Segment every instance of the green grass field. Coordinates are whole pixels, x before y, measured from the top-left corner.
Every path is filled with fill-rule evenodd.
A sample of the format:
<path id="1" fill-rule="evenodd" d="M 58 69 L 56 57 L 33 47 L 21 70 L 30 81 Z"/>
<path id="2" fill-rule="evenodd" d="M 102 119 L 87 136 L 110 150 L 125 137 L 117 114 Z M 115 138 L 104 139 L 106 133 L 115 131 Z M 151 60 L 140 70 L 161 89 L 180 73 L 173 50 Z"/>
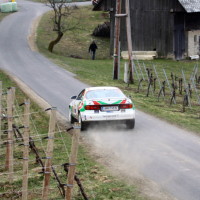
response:
<path id="1" fill-rule="evenodd" d="M 72 15 L 66 22 L 66 27 L 72 27 L 74 23 L 78 24 L 75 29 L 66 32 L 60 43 L 57 44 L 54 49 L 54 54 L 65 57 L 76 56 L 85 59 L 89 59 L 90 55 L 88 51 L 89 46 L 92 40 L 95 40 L 98 46 L 98 50 L 97 59 L 105 59 L 109 57 L 109 39 L 98 38 L 92 37 L 92 32 L 95 27 L 105 21 L 109 21 L 107 13 L 93 12 L 90 7 L 81 8 L 75 9 L 74 14 L 78 20 L 74 19 Z M 37 40 L 38 40 L 37 44 L 41 51 L 45 52 L 47 48 L 50 41 L 56 38 L 56 33 L 52 31 L 53 29 L 51 17 L 51 13 L 47 13 L 42 20 L 38 29 L 38 36 Z M 90 17 L 90 20 L 87 18 Z"/>

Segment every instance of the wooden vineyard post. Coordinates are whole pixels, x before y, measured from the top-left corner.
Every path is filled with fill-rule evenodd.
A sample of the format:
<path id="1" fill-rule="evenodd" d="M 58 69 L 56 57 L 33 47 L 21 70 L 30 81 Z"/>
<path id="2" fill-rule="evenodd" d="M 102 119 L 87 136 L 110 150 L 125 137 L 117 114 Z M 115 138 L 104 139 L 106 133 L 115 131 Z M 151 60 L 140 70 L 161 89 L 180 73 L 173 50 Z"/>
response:
<path id="1" fill-rule="evenodd" d="M 56 108 L 51 108 L 50 120 L 49 125 L 48 140 L 46 154 L 46 159 L 44 172 L 43 189 L 42 194 L 42 198 L 43 200 L 47 200 L 48 198 L 49 191 L 49 187 L 51 172 L 52 158 L 53 154 L 54 142 L 55 129 L 56 123 Z"/>
<path id="2" fill-rule="evenodd" d="M 0 142 L 2 142 L 2 126 L 1 128 L 2 124 L 2 81 L 0 81 Z"/>
<path id="3" fill-rule="evenodd" d="M 6 164 L 5 168 L 9 171 L 9 175 L 8 180 L 11 184 L 13 181 L 13 126 L 13 110 L 15 94 L 15 88 L 11 87 L 13 88 L 8 89 L 7 96 L 7 110 L 8 128 L 8 136 L 7 140 L 6 157 Z"/>
<path id="4" fill-rule="evenodd" d="M 23 174 L 22 191 L 22 200 L 27 200 L 28 198 L 28 171 L 29 163 L 28 165 L 29 159 L 29 143 L 30 123 L 30 100 L 25 100 L 24 103 L 25 107 L 24 112 L 24 132 L 23 137 L 24 143 L 23 160 Z"/>
<path id="5" fill-rule="evenodd" d="M 129 63 L 129 83 L 133 83 L 133 61 L 132 48 L 132 44 L 131 29 L 130 13 L 130 7 L 129 0 L 126 0 L 126 15 L 127 13 L 126 22 L 127 38 L 128 51 Z"/>
<path id="6" fill-rule="evenodd" d="M 75 169 L 77 160 L 78 148 L 79 143 L 80 129 L 80 125 L 75 123 L 72 135 L 72 141 L 71 152 L 69 162 L 69 167 L 68 176 L 66 192 L 65 196 L 65 200 L 71 200 L 72 196 L 73 185 L 74 181 L 75 173 Z"/>

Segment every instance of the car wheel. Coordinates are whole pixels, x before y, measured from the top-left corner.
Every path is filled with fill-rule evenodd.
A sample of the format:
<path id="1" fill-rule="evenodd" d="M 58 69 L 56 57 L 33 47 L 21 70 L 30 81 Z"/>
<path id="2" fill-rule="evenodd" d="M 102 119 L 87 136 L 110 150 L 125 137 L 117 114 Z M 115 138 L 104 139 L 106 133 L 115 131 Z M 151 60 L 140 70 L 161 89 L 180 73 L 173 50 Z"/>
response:
<path id="1" fill-rule="evenodd" d="M 69 108 L 69 122 L 72 124 L 76 122 L 78 121 L 72 116 L 71 111 Z"/>
<path id="2" fill-rule="evenodd" d="M 82 121 L 80 112 L 79 115 L 79 122 L 81 129 L 81 131 L 83 131 L 87 130 L 88 126 L 88 123 Z"/>
<path id="3" fill-rule="evenodd" d="M 126 125 L 127 129 L 134 129 L 135 125 L 135 119 L 131 119 L 133 120 L 128 120 L 126 121 Z"/>

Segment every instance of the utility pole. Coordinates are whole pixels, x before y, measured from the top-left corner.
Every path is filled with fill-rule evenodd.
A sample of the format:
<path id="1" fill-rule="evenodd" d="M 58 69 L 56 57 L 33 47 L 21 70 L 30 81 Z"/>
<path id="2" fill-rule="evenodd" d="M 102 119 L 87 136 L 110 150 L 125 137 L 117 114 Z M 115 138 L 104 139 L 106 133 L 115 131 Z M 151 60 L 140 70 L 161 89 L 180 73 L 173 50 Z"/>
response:
<path id="1" fill-rule="evenodd" d="M 133 64 L 132 45 L 131 27 L 130 12 L 130 6 L 129 1 L 131 0 L 126 0 L 125 3 L 125 9 L 126 13 L 124 14 L 121 13 L 121 0 L 117 0 L 116 2 L 116 6 L 115 23 L 115 29 L 114 48 L 114 60 L 113 75 L 113 79 L 118 79 L 119 77 L 119 73 L 118 75 L 119 69 L 119 63 L 120 51 L 119 47 L 120 41 L 120 25 L 121 17 L 126 17 L 126 24 L 127 42 L 128 50 L 129 68 L 129 74 L 128 81 L 129 83 L 133 83 Z"/>
<path id="2" fill-rule="evenodd" d="M 119 49 L 120 31 L 120 22 L 121 18 L 120 20 L 121 8 L 121 0 L 117 0 L 116 2 L 116 6 L 115 23 L 115 30 L 114 47 L 114 53 L 113 57 L 114 55 L 113 72 L 113 79 L 115 80 L 119 78 L 119 73 L 118 75 L 119 67 L 120 67 L 119 64 L 119 59 L 120 53 Z"/>
<path id="3" fill-rule="evenodd" d="M 127 17 L 126 18 L 126 22 L 127 38 L 128 53 L 129 61 L 129 83 L 133 83 L 133 61 L 132 48 L 132 44 L 131 29 L 130 13 L 130 5 L 129 0 L 126 0 L 126 7 L 125 5 Z"/>

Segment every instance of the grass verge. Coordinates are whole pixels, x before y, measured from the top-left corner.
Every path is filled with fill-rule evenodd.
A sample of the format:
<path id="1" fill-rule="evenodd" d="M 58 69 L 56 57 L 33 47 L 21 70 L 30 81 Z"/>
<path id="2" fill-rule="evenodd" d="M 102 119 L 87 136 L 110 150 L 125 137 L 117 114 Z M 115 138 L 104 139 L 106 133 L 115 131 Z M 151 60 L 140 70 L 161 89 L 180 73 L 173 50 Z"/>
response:
<path id="1" fill-rule="evenodd" d="M 4 13 L 0 12 L 0 21 L 5 17 L 11 13 Z"/>

